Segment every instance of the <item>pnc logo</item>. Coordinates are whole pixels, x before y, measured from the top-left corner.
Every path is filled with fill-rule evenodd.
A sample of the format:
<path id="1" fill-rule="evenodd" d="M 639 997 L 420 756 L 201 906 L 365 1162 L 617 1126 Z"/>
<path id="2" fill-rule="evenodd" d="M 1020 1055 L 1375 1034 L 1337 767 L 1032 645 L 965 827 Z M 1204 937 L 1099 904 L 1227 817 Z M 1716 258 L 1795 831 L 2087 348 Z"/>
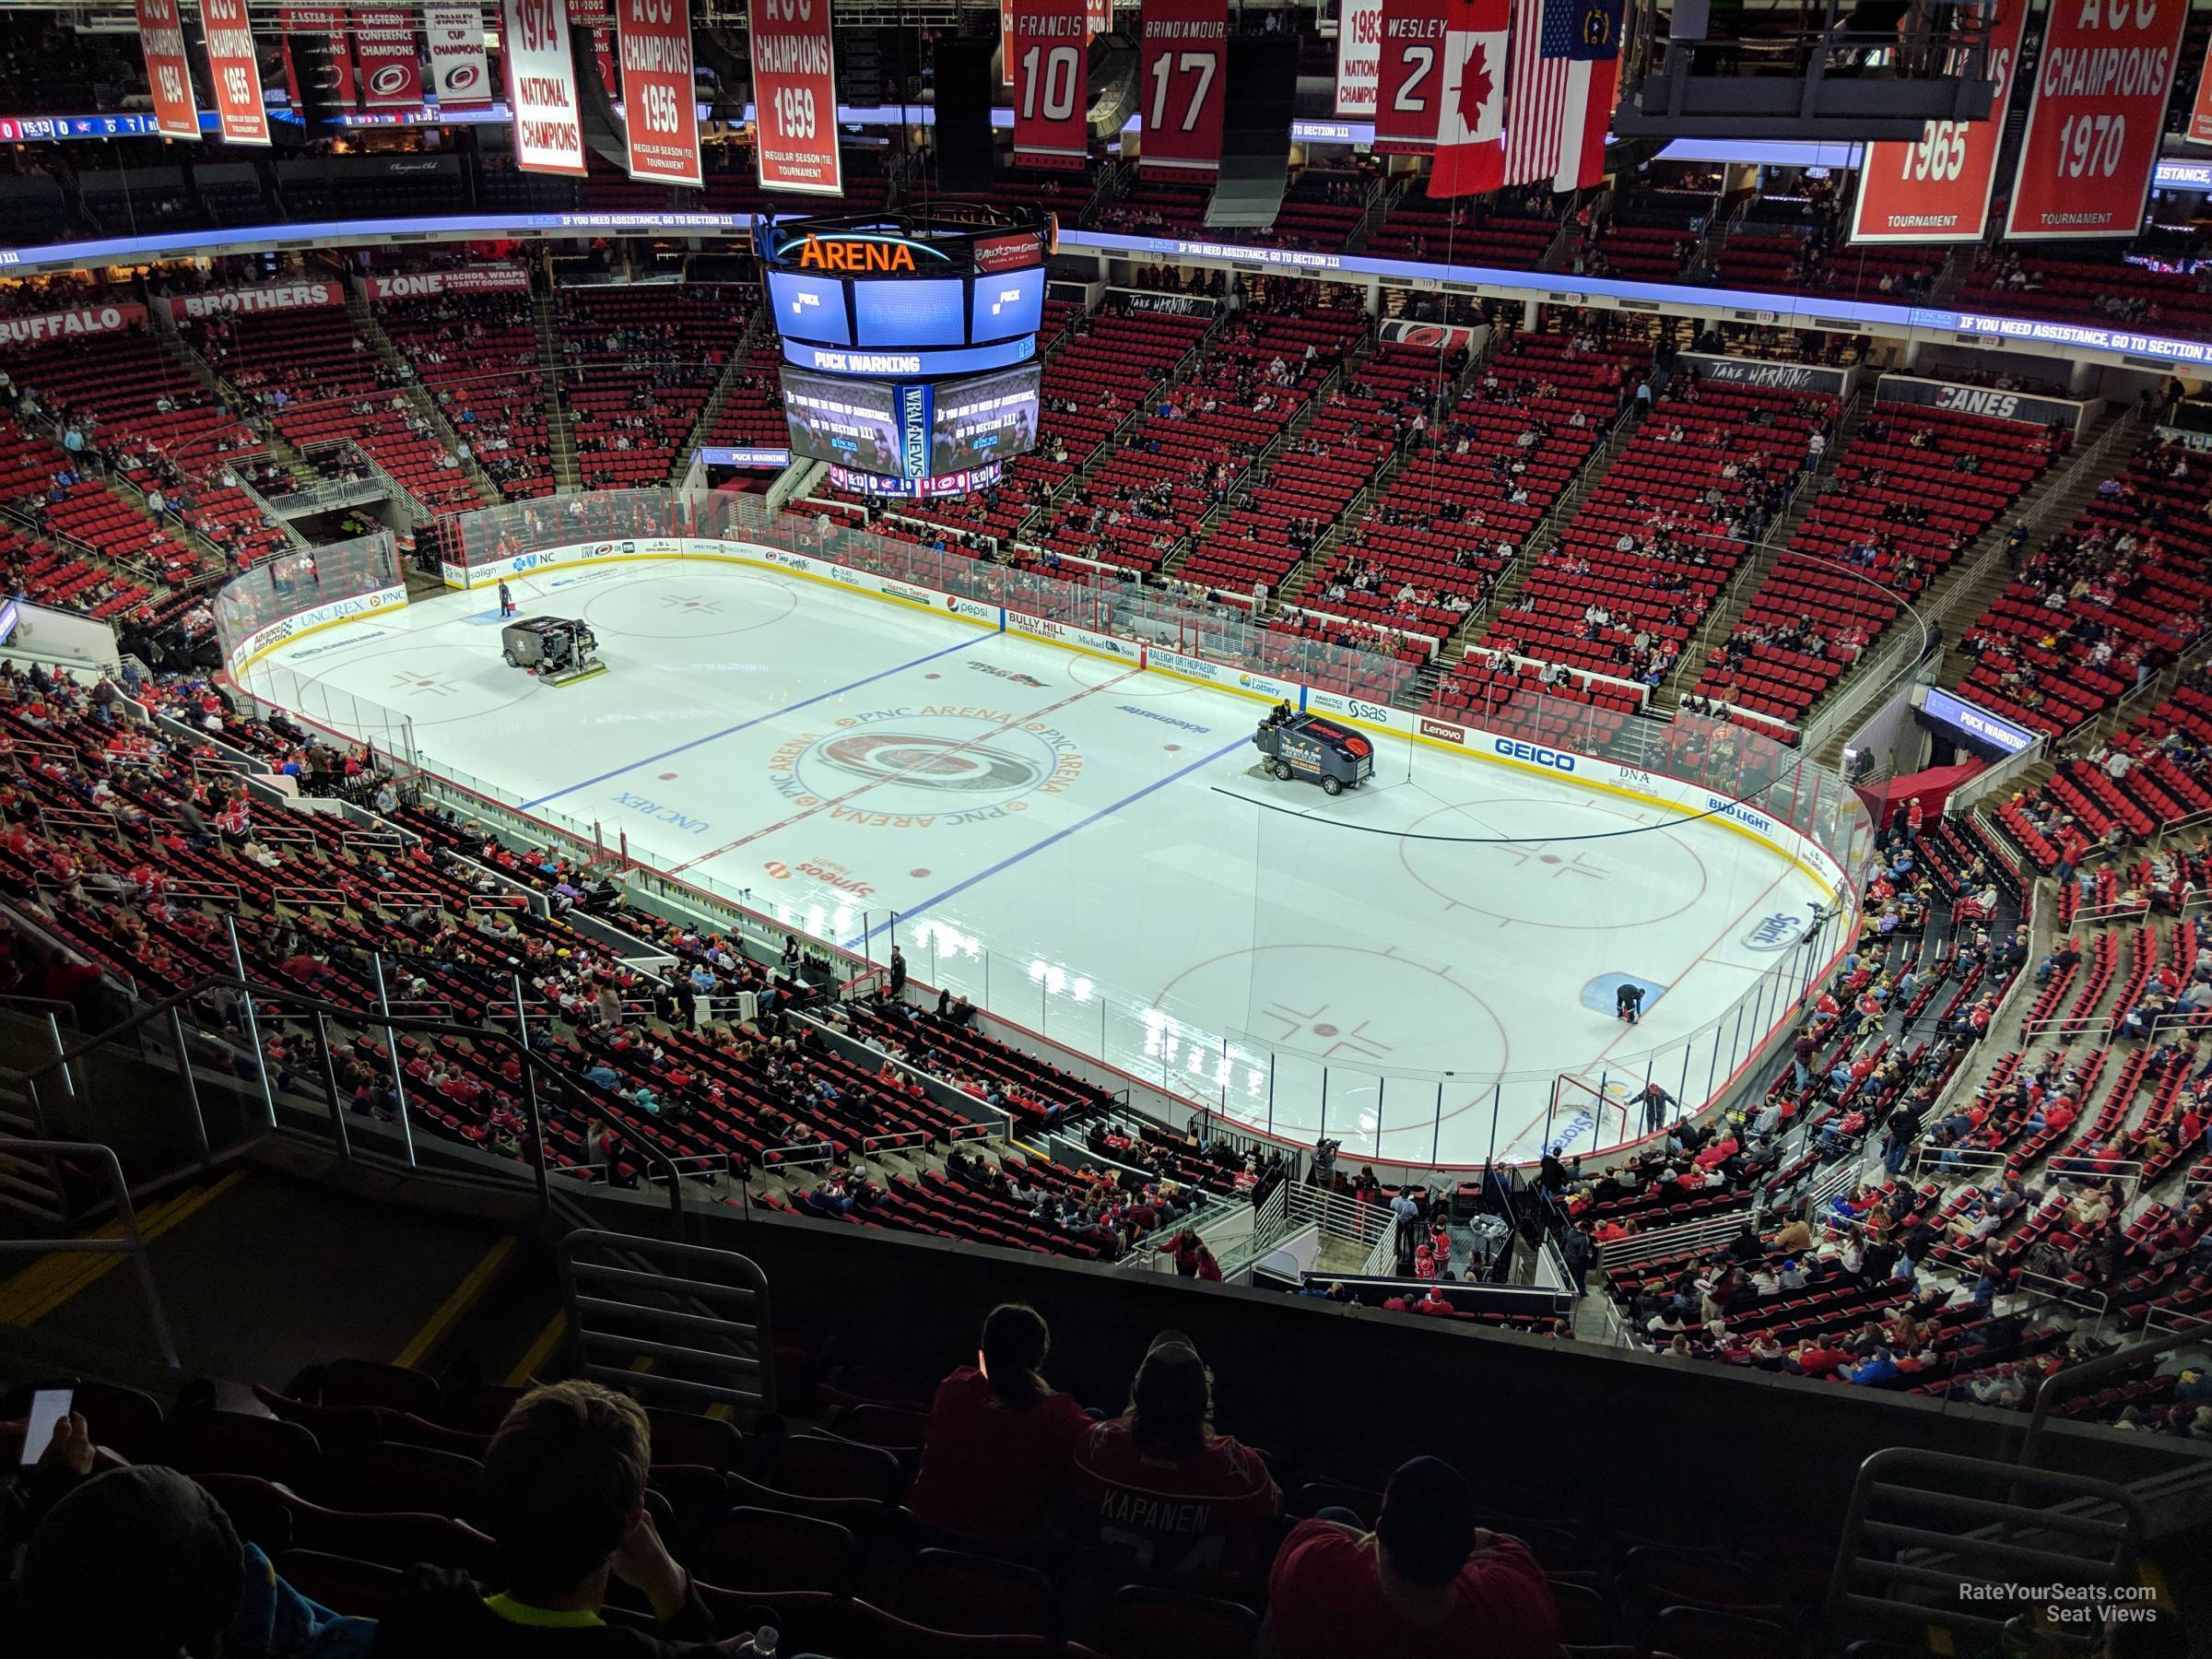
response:
<path id="1" fill-rule="evenodd" d="M 913 246 L 907 242 L 851 239 L 828 238 L 808 234 L 799 244 L 796 262 L 801 267 L 851 274 L 912 274 L 916 269 Z"/>

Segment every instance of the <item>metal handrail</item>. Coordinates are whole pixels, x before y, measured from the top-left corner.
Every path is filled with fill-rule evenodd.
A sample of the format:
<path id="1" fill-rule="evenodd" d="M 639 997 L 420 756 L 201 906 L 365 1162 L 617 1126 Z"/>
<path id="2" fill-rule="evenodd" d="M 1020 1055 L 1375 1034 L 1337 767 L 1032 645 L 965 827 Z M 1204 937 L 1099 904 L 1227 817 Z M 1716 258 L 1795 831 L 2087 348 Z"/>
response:
<path id="1" fill-rule="evenodd" d="M 129 1256 L 147 1305 L 147 1315 L 160 1356 L 170 1370 L 181 1370 L 181 1362 L 172 1340 L 146 1253 L 146 1242 L 120 1162 L 112 1147 L 99 1143 L 41 1139 L 0 1139 L 0 1154 L 52 1160 L 66 1158 L 99 1164 L 109 1190 L 121 1236 L 116 1238 L 0 1240 L 0 1254 L 79 1253 Z"/>
<path id="2" fill-rule="evenodd" d="M 2053 1399 L 2077 1397 L 2083 1384 L 2130 1368 L 2142 1359 L 2155 1358 L 2187 1344 L 2212 1340 L 2212 1320 L 2203 1320 L 2161 1336 L 2147 1337 L 2038 1378 L 2028 1397 L 2029 1418 L 2018 1460 L 2022 1470 L 2033 1469 Z"/>

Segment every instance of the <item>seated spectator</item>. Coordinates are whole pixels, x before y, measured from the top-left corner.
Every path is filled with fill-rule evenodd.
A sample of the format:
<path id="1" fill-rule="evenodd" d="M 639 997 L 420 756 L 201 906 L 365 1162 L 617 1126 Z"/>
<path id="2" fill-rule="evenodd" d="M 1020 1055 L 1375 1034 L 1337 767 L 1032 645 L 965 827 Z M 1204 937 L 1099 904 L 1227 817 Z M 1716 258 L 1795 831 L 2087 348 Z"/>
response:
<path id="1" fill-rule="evenodd" d="M 1097 1425 L 1077 1444 L 1070 1504 L 1079 1524 L 1148 1567 L 1166 1571 L 1253 1571 L 1258 1565 L 1254 1535 L 1280 1509 L 1281 1494 L 1261 1457 L 1231 1437 L 1212 1430 L 1211 1376 L 1187 1335 L 1171 1329 L 1157 1335 L 1132 1382 L 1132 1404 L 1123 1418 Z"/>
<path id="2" fill-rule="evenodd" d="M 499 1547 L 504 1588 L 491 1594 L 456 1571 L 418 1566 L 411 1571 L 408 1588 L 380 1619 L 373 1652 L 381 1659 L 521 1659 L 527 1654 L 700 1657 L 716 1653 L 713 1620 L 682 1570 L 668 1555 L 644 1506 L 651 1432 L 643 1409 L 632 1399 L 588 1381 L 567 1381 L 535 1389 L 511 1409 L 484 1455 L 482 1517 Z M 641 1592 L 657 1621 L 651 1634 L 603 1623 L 600 1613 L 611 1574 Z"/>
<path id="3" fill-rule="evenodd" d="M 1092 1424 L 1071 1396 L 1053 1391 L 1041 1374 L 1051 1341 L 1044 1319 L 1025 1304 L 1006 1303 L 994 1308 L 984 1322 L 975 1366 L 958 1368 L 941 1382 L 935 1395 L 908 1507 L 923 1524 L 947 1532 L 1004 1543 L 1033 1543 L 1041 1539 L 1062 1498 L 1075 1442 Z"/>
<path id="4" fill-rule="evenodd" d="M 1280 1659 L 1453 1659 L 1474 1653 L 1488 1659 L 1547 1659 L 1558 1652 L 1559 1635 L 1552 1594 L 1540 1567 L 1520 1541 L 1476 1525 L 1474 1498 L 1464 1477 L 1447 1463 L 1426 1455 L 1406 1462 L 1392 1475 L 1373 1534 L 1326 1517 L 1300 1521 L 1291 1529 L 1270 1571 L 1268 1629 Z"/>

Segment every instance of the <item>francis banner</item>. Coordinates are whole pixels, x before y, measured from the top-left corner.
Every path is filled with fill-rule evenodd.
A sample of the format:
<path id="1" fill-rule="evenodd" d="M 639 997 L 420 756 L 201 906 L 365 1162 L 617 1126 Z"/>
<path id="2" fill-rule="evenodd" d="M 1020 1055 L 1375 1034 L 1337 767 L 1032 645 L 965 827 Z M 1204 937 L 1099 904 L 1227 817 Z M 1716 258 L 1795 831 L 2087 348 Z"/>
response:
<path id="1" fill-rule="evenodd" d="M 757 108 L 756 155 L 759 181 L 763 190 L 830 196 L 842 195 L 841 165 L 839 152 L 830 0 L 749 0 L 749 33 L 754 100 Z"/>
<path id="2" fill-rule="evenodd" d="M 2181 36 L 2188 18 L 2191 0 L 2057 0 L 2050 11 L 2004 234 L 2008 241 L 2129 237 L 2137 233 L 2162 138 L 2165 112 L 2177 73 Z"/>
<path id="3" fill-rule="evenodd" d="M 580 97 L 571 59 L 568 19 L 564 0 L 502 0 L 502 46 L 509 103 L 512 114 L 515 163 L 521 171 L 584 176 L 586 168 L 581 128 Z"/>
<path id="4" fill-rule="evenodd" d="M 1090 20 L 1085 0 L 1014 0 L 1014 150 L 1018 165 L 1081 169 L 1088 159 L 1088 76 L 1087 64 Z"/>
<path id="5" fill-rule="evenodd" d="M 1141 105 L 1143 112 L 1140 165 L 1146 171 L 1212 173 L 1218 170 L 1223 140 L 1226 41 L 1228 29 L 1228 0 L 1144 0 L 1141 17 L 1142 52 Z"/>
<path id="6" fill-rule="evenodd" d="M 1854 243 L 1927 243 L 1979 241 L 1986 230 L 2000 145 L 2003 138 L 2028 8 L 2023 3 L 2001 6 L 1991 34 L 1987 73 L 1996 86 L 1990 118 L 1975 123 L 1930 122 L 1918 140 L 1869 143 L 1859 175 L 1851 240 Z"/>
<path id="7" fill-rule="evenodd" d="M 703 182 L 688 0 L 618 0 L 616 8 L 629 175 L 634 180 L 700 187 Z"/>

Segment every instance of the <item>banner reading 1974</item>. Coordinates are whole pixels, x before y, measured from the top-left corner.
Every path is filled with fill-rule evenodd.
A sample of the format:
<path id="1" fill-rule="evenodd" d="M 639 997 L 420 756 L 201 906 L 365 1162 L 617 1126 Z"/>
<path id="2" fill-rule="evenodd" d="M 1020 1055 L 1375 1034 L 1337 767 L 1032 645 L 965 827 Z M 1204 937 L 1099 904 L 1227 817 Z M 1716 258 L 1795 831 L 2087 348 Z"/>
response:
<path id="1" fill-rule="evenodd" d="M 523 171 L 584 176 L 586 166 L 582 135 L 580 96 L 571 58 L 568 19 L 564 0 L 502 0 L 502 51 L 512 121 L 516 166 Z"/>
<path id="2" fill-rule="evenodd" d="M 831 196 L 842 194 L 830 0 L 749 0 L 749 20 L 756 124 L 756 157 L 759 183 L 764 190 Z"/>

